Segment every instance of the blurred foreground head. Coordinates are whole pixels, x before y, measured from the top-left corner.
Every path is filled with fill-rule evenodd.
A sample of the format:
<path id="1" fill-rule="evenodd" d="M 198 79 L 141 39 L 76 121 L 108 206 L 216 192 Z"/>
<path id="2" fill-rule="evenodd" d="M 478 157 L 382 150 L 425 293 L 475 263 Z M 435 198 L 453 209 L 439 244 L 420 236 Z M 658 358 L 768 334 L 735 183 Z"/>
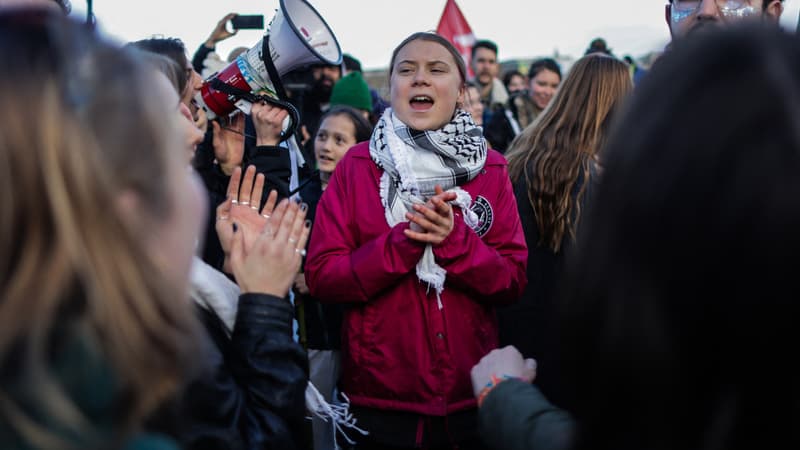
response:
<path id="1" fill-rule="evenodd" d="M 800 337 L 796 260 L 800 250 L 800 41 L 776 29 L 758 27 L 725 29 L 676 43 L 641 85 L 607 143 L 603 178 L 580 232 L 579 245 L 565 287 L 564 335 L 565 375 L 575 388 L 569 407 L 581 422 L 585 447 L 625 449 L 710 449 L 799 448 L 800 390 L 793 359 Z"/>
<path id="2" fill-rule="evenodd" d="M 783 0 L 670 0 L 665 9 L 666 21 L 673 37 L 680 37 L 719 26 L 725 26 L 738 23 L 743 20 L 767 22 L 777 24 L 783 11 Z"/>
<path id="3" fill-rule="evenodd" d="M 72 8 L 71 1 L 69 0 L 2 0 L 0 3 L 0 10 L 10 8 L 27 8 L 31 7 L 38 8 L 49 8 L 61 11 L 66 14 L 70 13 Z"/>
<path id="4" fill-rule="evenodd" d="M 0 75 L 0 124 L 0 206 L 0 357 L 2 368 L 0 431 L 3 443 L 18 443 L 37 448 L 60 448 L 68 444 L 82 449 L 117 441 L 174 389 L 184 375 L 182 367 L 195 325 L 185 297 L 196 226 L 202 213 L 186 166 L 175 103 L 159 93 L 155 70 L 141 64 L 134 55 L 105 43 L 84 27 L 49 9 L 0 9 L 0 60 L 9 62 Z M 80 395 L 92 391 L 90 400 Z"/>

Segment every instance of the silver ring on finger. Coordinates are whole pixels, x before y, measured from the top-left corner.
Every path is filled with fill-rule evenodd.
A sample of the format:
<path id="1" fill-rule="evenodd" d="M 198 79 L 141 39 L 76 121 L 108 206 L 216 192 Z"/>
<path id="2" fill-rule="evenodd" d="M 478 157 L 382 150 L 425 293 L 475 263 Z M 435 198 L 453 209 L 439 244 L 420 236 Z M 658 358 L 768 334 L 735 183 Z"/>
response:
<path id="1" fill-rule="evenodd" d="M 250 202 L 248 201 L 240 201 L 240 204 L 244 206 L 249 206 Z"/>
<path id="2" fill-rule="evenodd" d="M 262 216 L 263 217 L 267 219 L 270 219 L 271 216 L 268 214 L 261 214 Z"/>
<path id="3" fill-rule="evenodd" d="M 293 238 L 289 237 L 288 242 L 291 244 L 295 244 L 299 241 Z"/>
<path id="4" fill-rule="evenodd" d="M 307 251 L 304 249 L 300 248 L 296 248 L 295 251 L 297 253 L 302 257 L 304 257 L 307 255 Z"/>
<path id="5" fill-rule="evenodd" d="M 233 205 L 235 205 L 239 204 L 238 200 L 234 199 L 231 200 L 231 201 Z"/>
<path id="6" fill-rule="evenodd" d="M 254 210 L 258 211 L 258 207 L 256 206 L 251 205 L 250 208 Z"/>

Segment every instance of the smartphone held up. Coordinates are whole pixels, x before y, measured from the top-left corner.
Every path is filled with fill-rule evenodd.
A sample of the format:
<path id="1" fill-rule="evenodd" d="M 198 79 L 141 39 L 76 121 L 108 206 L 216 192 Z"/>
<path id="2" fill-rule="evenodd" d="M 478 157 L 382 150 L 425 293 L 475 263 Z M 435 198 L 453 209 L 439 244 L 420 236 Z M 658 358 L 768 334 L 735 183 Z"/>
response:
<path id="1" fill-rule="evenodd" d="M 230 20 L 231 27 L 235 30 L 246 29 L 259 29 L 259 30 L 264 28 L 264 15 L 237 15 Z"/>

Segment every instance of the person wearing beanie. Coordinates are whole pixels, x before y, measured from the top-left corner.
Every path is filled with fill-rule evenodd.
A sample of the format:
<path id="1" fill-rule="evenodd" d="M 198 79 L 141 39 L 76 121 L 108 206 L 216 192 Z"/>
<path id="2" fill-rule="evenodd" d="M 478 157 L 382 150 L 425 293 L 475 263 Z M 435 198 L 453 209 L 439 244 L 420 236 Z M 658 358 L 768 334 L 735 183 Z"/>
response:
<path id="1" fill-rule="evenodd" d="M 377 121 L 377 118 L 382 116 L 384 111 L 390 104 L 384 99 L 383 99 L 377 90 L 371 88 L 369 89 L 372 100 L 372 107 L 370 123 L 374 125 Z M 346 75 L 352 72 L 359 72 L 363 77 L 363 72 L 361 62 L 350 54 L 343 54 L 342 61 L 343 75 Z"/>
<path id="2" fill-rule="evenodd" d="M 340 105 L 344 105 L 352 107 L 358 110 L 363 114 L 365 119 L 369 120 L 369 116 L 372 111 L 372 98 L 369 87 L 360 72 L 350 72 L 339 80 L 334 86 L 331 94 L 330 101 L 330 106 Z"/>

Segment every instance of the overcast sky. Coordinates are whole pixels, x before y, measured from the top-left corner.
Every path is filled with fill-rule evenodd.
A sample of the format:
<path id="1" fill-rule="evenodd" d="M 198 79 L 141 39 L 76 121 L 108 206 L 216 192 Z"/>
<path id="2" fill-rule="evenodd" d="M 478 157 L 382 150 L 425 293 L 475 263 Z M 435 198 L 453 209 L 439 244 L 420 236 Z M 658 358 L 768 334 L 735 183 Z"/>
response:
<path id="1" fill-rule="evenodd" d="M 670 38 L 664 19 L 664 0 L 456 0 L 477 38 L 493 39 L 500 47 L 500 59 L 551 55 L 556 50 L 562 54 L 580 56 L 593 38 L 604 37 L 615 54 L 639 56 L 648 52 L 662 49 Z M 228 12 L 247 14 L 263 14 L 267 23 L 278 8 L 279 0 L 94 0 L 94 11 L 102 30 L 118 40 L 127 41 L 159 35 L 182 38 L 191 54 L 206 38 L 220 18 Z M 311 4 L 321 13 L 336 35 L 343 50 L 360 59 L 365 68 L 387 67 L 392 49 L 405 37 L 414 32 L 435 29 L 445 5 L 446 0 L 310 0 Z M 253 46 L 260 38 L 263 32 L 242 30 L 239 34 L 220 44 L 218 48 L 223 57 L 235 46 Z M 797 24 L 800 0 L 785 0 L 784 25 L 793 29 Z M 72 0 L 74 14 L 82 14 L 86 7 L 85 0 Z"/>

